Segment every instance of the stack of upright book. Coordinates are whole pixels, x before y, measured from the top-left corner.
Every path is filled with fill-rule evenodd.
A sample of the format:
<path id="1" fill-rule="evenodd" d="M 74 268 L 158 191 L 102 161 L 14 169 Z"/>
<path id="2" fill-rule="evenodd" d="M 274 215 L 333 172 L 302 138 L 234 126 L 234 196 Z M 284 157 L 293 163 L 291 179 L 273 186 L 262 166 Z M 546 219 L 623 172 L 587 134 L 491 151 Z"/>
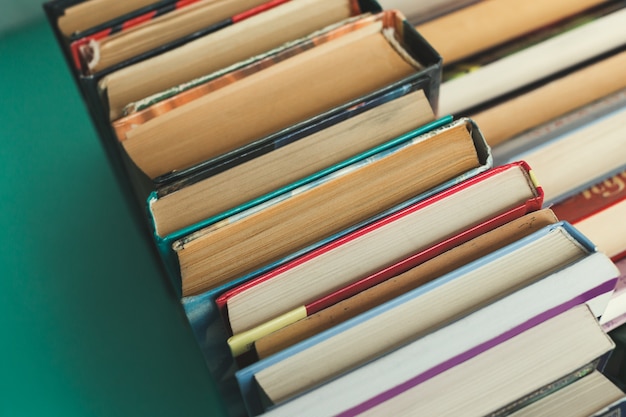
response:
<path id="1" fill-rule="evenodd" d="M 471 116 L 478 123 L 493 151 L 495 166 L 522 159 L 532 166 L 545 191 L 546 206 L 551 206 L 559 218 L 575 225 L 617 263 L 625 275 L 626 241 L 626 202 L 624 188 L 626 164 L 626 80 L 620 75 L 626 60 L 625 43 L 626 13 L 623 2 L 596 0 L 540 2 L 528 1 L 523 4 L 509 0 L 480 1 L 467 5 L 463 2 L 446 0 L 427 2 L 435 13 L 427 14 L 419 7 L 400 0 L 382 1 L 384 6 L 402 8 L 445 59 L 439 110 Z M 626 303 L 615 301 L 603 322 L 608 331 L 626 322 Z M 464 30 L 452 31 L 455 26 Z"/>
<path id="2" fill-rule="evenodd" d="M 515 17 L 502 14 L 515 2 L 502 0 L 406 2 L 362 0 L 54 0 L 44 7 L 122 186 L 146 229 L 174 286 L 230 416 L 275 415 L 548 415 L 557 408 L 571 415 L 602 415 L 623 406 L 625 395 L 600 373 L 614 345 L 605 332 L 625 314 L 623 291 L 614 291 L 620 272 L 614 263 L 626 252 L 626 243 L 597 225 L 609 228 L 624 211 L 623 194 L 607 192 L 623 181 L 625 164 L 620 85 L 593 85 L 601 69 L 619 64 L 626 17 L 620 3 L 586 0 L 555 1 L 541 10 L 525 2 Z M 583 209 L 571 195 L 595 196 Z M 582 93 L 569 100 L 573 82 Z"/>

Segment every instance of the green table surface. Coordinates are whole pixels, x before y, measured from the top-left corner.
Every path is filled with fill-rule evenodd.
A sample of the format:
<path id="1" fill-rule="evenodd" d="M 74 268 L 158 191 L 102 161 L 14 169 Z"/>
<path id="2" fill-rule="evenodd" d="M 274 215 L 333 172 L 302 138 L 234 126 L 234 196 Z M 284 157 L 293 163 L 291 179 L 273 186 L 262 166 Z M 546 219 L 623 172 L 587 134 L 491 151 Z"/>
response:
<path id="1" fill-rule="evenodd" d="M 163 282 L 139 227 L 134 223 L 109 167 L 79 95 L 46 22 L 42 21 L 16 32 L 0 36 L 0 120 L 2 191 L 0 202 L 0 397 L 0 416 L 156 416 L 210 416 L 218 413 L 214 386 L 177 299 Z"/>

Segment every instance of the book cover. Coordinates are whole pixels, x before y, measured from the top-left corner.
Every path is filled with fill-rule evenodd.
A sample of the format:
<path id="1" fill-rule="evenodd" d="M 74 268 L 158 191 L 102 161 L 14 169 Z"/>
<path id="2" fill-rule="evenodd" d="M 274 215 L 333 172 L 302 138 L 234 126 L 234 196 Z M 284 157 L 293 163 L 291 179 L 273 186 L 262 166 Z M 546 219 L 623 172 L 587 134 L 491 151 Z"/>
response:
<path id="1" fill-rule="evenodd" d="M 626 255 L 620 259 L 614 261 L 620 273 L 613 293 L 605 311 L 600 320 L 600 324 L 602 325 L 604 330 L 608 332 L 616 329 L 626 323 Z"/>
<path id="2" fill-rule="evenodd" d="M 610 177 L 555 205 L 555 211 L 559 217 L 574 224 L 593 241 L 598 245 L 599 249 L 615 260 L 620 259 L 626 251 L 626 227 L 622 220 L 626 214 L 626 193 L 625 189 L 626 172 L 622 171 L 616 175 Z"/>
<path id="3" fill-rule="evenodd" d="M 625 199 L 626 197 L 626 171 L 623 171 L 611 177 L 605 179 L 584 190 L 576 195 L 571 197 L 552 206 L 551 208 L 559 218 L 575 224 Z"/>

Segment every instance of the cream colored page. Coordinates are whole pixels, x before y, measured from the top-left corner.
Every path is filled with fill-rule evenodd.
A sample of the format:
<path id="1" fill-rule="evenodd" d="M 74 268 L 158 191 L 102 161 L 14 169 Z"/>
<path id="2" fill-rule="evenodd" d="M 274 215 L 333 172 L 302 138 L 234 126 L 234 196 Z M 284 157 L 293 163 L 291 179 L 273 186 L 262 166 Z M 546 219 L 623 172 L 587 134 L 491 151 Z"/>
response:
<path id="1" fill-rule="evenodd" d="M 479 2 L 417 26 L 417 29 L 442 56 L 445 64 L 451 63 L 538 29 L 604 2 L 605 0 L 496 0 L 489 0 Z"/>
<path id="2" fill-rule="evenodd" d="M 475 151 L 466 133 L 465 137 L 457 135 L 441 135 L 442 140 L 423 141 L 424 146 L 410 146 L 376 161 L 293 196 L 263 210 L 219 228 L 202 230 L 191 236 L 176 247 L 180 263 L 183 282 L 183 293 L 188 294 L 202 291 L 256 269 L 263 265 L 316 242 L 375 215 L 475 167 L 479 164 Z M 440 162 L 445 157 L 449 163 Z"/>
<path id="3" fill-rule="evenodd" d="M 305 36 L 316 30 L 349 17 L 351 12 L 348 1 L 326 0 L 294 0 L 289 2 L 163 54 L 118 71 L 105 78 L 100 85 L 106 86 L 112 120 L 120 117 L 122 109 L 128 104 L 169 88 L 210 73 L 283 44 L 287 41 Z"/>
<path id="4" fill-rule="evenodd" d="M 626 88 L 626 77 L 620 76 L 626 66 L 626 52 L 622 52 L 616 55 L 557 79 L 545 85 L 471 116 L 480 127 L 486 139 L 491 146 L 497 145 L 529 129 L 556 118 L 596 100 Z"/>
<path id="5" fill-rule="evenodd" d="M 157 200 L 152 206 L 157 232 L 162 236 L 238 205 L 309 175 L 418 127 L 434 118 L 432 108 L 421 90 L 382 105 L 302 139 L 213 176 L 203 181 L 191 185 Z"/>
<path id="6" fill-rule="evenodd" d="M 517 206 L 531 197 L 532 193 L 526 178 L 519 168 L 515 167 L 475 185 L 461 190 L 433 203 L 348 242 L 333 250 L 324 253 L 309 261 L 288 270 L 233 296 L 228 303 L 229 320 L 234 334 L 247 330 L 292 309 L 314 300 L 360 277 L 365 276 L 387 265 L 428 247 L 471 226 L 479 223 L 508 208 Z M 488 197 L 493 193 L 495 183 L 500 184 L 502 190 L 497 199 Z"/>
<path id="7" fill-rule="evenodd" d="M 122 144 L 133 161 L 151 178 L 176 170 L 182 169 L 228 152 L 270 134 L 376 90 L 410 75 L 416 71 L 395 52 L 380 33 L 372 33 L 364 37 L 361 31 L 357 31 L 288 59 L 140 125 L 127 133 L 127 139 Z M 376 31 L 376 24 L 361 30 Z"/>
<path id="8" fill-rule="evenodd" d="M 258 373 L 256 378 L 270 397 L 276 402 L 284 401 L 296 394 L 352 369 L 393 349 L 419 338 L 426 333 L 440 327 L 512 292 L 555 270 L 581 258 L 586 252 L 559 228 L 534 242 L 498 259 L 469 271 L 445 285 L 438 286 L 425 293 L 394 308 L 381 313 L 309 348 L 297 353 Z M 311 368 L 310 363 L 325 364 Z M 405 320 L 410 317 L 419 317 L 419 320 Z M 446 308 L 440 308 L 445 301 Z"/>
<path id="9" fill-rule="evenodd" d="M 64 35 L 68 36 L 76 32 L 83 31 L 138 9 L 159 2 L 156 0 L 90 0 L 71 7 L 65 10 L 65 15 L 59 18 L 58 22 L 59 28 Z"/>
<path id="10" fill-rule="evenodd" d="M 230 0 L 205 0 L 190 6 L 184 7 L 143 24 L 129 29 L 99 41 L 96 47 L 100 58 L 98 62 L 94 62 L 90 67 L 93 73 L 103 69 L 188 35 L 206 28 L 225 19 L 268 1 L 266 0 L 241 0 L 234 2 Z"/>
<path id="11" fill-rule="evenodd" d="M 620 168 L 626 160 L 626 108 L 587 126 L 582 127 L 564 135 L 550 143 L 539 147 L 533 151 L 520 155 L 532 168 L 545 193 L 544 201 L 552 201 L 587 184 L 591 181 Z"/>

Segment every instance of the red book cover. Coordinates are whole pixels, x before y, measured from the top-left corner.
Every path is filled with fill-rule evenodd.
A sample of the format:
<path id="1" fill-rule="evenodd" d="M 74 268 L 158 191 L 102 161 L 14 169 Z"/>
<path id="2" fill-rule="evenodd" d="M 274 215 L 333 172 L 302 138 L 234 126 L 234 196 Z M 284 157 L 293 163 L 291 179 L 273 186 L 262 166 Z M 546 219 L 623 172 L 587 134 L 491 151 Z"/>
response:
<path id="1" fill-rule="evenodd" d="M 578 194 L 571 197 L 555 205 L 551 208 L 558 218 L 569 222 L 574 225 L 579 222 L 619 202 L 623 201 L 626 197 L 626 170 L 622 172 L 594 185 Z"/>
<path id="2" fill-rule="evenodd" d="M 348 285 L 306 305 L 307 314 L 311 314 L 411 268 L 451 248 L 514 219 L 541 208 L 543 201 L 543 191 L 540 186 L 534 184 L 536 196 L 527 201 L 479 224 L 470 226 L 465 230 L 430 247 L 377 272 Z M 517 162 L 489 170 L 455 185 L 435 195 L 416 203 L 327 244 L 271 271 L 230 290 L 218 297 L 216 303 L 224 318 L 229 329 L 226 305 L 229 299 L 306 262 L 384 226 L 469 187 L 482 181 L 514 167 L 520 167 L 529 173 L 529 178 L 534 178 L 526 162 Z"/>
<path id="3" fill-rule="evenodd" d="M 428 248 L 375 273 L 363 278 L 306 305 L 307 316 L 314 314 L 328 307 L 395 276 L 403 273 L 453 248 L 492 230 L 522 216 L 532 211 L 538 210 L 540 206 L 526 205 L 514 208 L 457 234 Z"/>

